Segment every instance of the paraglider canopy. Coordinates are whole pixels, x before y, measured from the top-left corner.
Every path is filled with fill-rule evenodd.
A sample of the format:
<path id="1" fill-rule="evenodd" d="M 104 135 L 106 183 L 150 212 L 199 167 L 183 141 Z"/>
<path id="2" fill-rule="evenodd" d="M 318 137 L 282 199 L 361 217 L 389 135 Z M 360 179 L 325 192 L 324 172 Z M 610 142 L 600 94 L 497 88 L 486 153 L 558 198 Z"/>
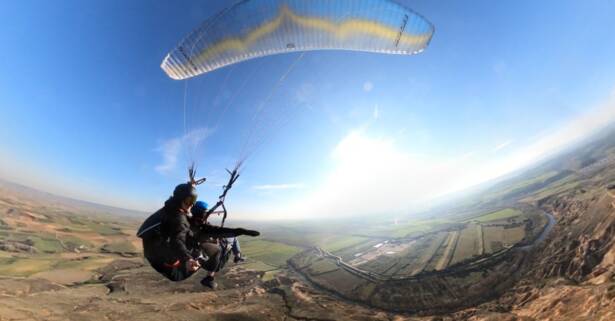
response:
<path id="1" fill-rule="evenodd" d="M 161 67 L 170 78 L 178 80 L 189 79 L 229 65 L 251 59 L 277 54 L 300 52 L 258 104 L 255 102 L 250 123 L 245 129 L 245 133 L 238 159 L 232 170 L 228 170 L 230 177 L 214 206 L 207 210 L 206 217 L 214 213 L 223 214 L 222 227 L 228 213 L 224 204 L 227 193 L 239 177 L 241 164 L 267 139 L 266 132 L 272 132 L 290 119 L 292 108 L 284 108 L 266 115 L 269 103 L 307 51 L 322 50 L 343 50 L 405 55 L 413 55 L 421 52 L 429 45 L 434 33 L 433 25 L 417 13 L 391 0 L 243 0 L 214 15 L 205 21 L 164 58 Z M 191 108 L 188 97 L 188 81 L 185 82 L 183 107 L 184 117 L 184 136 L 188 136 L 187 119 L 203 128 L 218 128 L 219 121 L 241 92 L 243 87 L 249 81 L 249 75 L 232 95 L 228 103 L 224 104 L 218 116 L 214 116 L 214 106 Z M 193 163 L 190 173 L 190 183 L 195 186 L 203 182 L 194 178 L 194 156 L 196 147 L 191 145 L 192 149 L 187 151 Z M 202 118 L 190 113 L 208 109 L 207 117 Z M 230 70 L 219 89 L 223 88 L 234 69 Z M 210 127 L 210 120 L 214 121 Z"/>
<path id="2" fill-rule="evenodd" d="M 434 33 L 434 26 L 424 18 L 411 10 L 393 1 L 384 0 L 244 0 L 225 10 L 207 20 L 180 43 L 178 47 L 166 56 L 161 66 L 168 76 L 177 80 L 190 78 L 229 65 L 246 60 L 271 55 L 292 52 L 316 50 L 346 50 L 409 55 L 418 53 L 427 47 Z"/>

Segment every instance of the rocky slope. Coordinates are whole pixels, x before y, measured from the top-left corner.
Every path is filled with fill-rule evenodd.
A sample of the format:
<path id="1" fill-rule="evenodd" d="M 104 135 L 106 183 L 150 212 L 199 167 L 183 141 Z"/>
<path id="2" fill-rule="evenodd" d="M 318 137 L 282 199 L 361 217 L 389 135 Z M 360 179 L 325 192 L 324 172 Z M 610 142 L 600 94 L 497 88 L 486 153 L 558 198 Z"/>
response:
<path id="1" fill-rule="evenodd" d="M 199 283 L 199 274 L 182 283 L 173 283 L 162 279 L 148 267 L 135 260 L 119 260 L 100 270 L 97 280 L 88 283 L 67 287 L 39 279 L 0 279 L 0 320 L 86 320 L 90 321 L 105 320 L 237 320 L 390 320 L 396 317 L 388 313 L 354 305 L 322 293 L 305 284 L 291 274 L 282 274 L 270 281 L 263 282 L 258 272 L 245 270 L 238 266 L 231 268 L 219 279 L 220 287 L 217 291 L 205 290 Z"/>
<path id="2" fill-rule="evenodd" d="M 528 263 L 526 275 L 515 287 L 495 301 L 445 317 L 443 319 L 497 320 L 615 320 L 615 209 L 613 205 L 614 197 L 602 188 L 591 191 L 579 190 L 564 196 L 549 198 L 539 204 L 557 218 L 557 225 L 542 247 L 536 250 Z"/>

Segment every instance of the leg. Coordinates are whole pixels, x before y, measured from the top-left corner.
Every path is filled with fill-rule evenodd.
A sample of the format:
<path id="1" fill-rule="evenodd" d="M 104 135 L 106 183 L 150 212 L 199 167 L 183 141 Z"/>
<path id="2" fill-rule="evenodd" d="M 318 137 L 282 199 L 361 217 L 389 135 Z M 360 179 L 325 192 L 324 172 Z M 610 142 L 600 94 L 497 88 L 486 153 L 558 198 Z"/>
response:
<path id="1" fill-rule="evenodd" d="M 203 267 L 207 272 L 207 276 L 201 280 L 201 284 L 212 289 L 217 289 L 217 284 L 214 279 L 215 272 L 219 269 L 221 257 L 222 253 L 218 244 L 209 242 L 205 242 L 200 244 L 200 246 L 205 254 L 209 257 L 209 260 L 204 263 Z"/>
<path id="2" fill-rule="evenodd" d="M 239 242 L 237 238 L 236 237 L 234 238 L 229 238 L 229 241 L 232 245 L 232 251 L 235 257 L 241 254 L 241 251 Z"/>
<path id="3" fill-rule="evenodd" d="M 241 252 L 239 241 L 236 237 L 231 239 L 230 238 L 228 239 L 232 246 L 231 249 L 233 253 L 234 257 L 233 262 L 234 260 L 234 263 L 244 262 L 245 258 Z"/>
<path id="4" fill-rule="evenodd" d="M 209 258 L 202 267 L 206 270 L 210 272 L 217 272 L 220 260 L 222 254 L 220 250 L 220 246 L 218 244 L 209 242 L 205 242 L 200 244 L 200 246 L 204 254 L 206 254 Z"/>

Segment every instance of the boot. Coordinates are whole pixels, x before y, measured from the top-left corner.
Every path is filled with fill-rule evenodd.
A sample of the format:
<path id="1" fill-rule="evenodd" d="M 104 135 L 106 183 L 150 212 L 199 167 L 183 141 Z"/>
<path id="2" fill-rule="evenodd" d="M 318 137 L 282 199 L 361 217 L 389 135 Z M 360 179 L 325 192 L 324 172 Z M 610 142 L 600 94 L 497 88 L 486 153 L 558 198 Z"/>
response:
<path id="1" fill-rule="evenodd" d="M 240 253 L 236 253 L 238 254 L 234 255 L 234 260 L 233 260 L 235 264 L 242 262 L 244 262 L 246 259 L 247 258 Z"/>
<path id="2" fill-rule="evenodd" d="M 214 290 L 217 288 L 217 284 L 215 281 L 213 276 L 207 276 L 201 280 L 201 284 L 206 287 L 208 287 Z"/>

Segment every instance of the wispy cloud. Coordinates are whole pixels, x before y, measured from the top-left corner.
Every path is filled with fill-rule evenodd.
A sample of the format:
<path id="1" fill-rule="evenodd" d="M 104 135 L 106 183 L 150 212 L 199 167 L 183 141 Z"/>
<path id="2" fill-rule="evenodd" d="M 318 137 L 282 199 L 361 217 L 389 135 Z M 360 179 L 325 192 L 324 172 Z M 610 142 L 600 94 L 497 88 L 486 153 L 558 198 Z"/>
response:
<path id="1" fill-rule="evenodd" d="M 163 142 L 164 143 L 155 150 L 161 153 L 163 158 L 162 163 L 156 166 L 155 170 L 160 173 L 168 173 L 176 167 L 177 163 L 178 156 L 180 152 L 182 145 L 180 137 Z"/>
<path id="2" fill-rule="evenodd" d="M 259 190 L 283 190 L 296 189 L 300 189 L 305 188 L 305 185 L 301 183 L 293 183 L 289 184 L 271 184 L 257 185 L 253 186 L 254 189 Z"/>
<path id="3" fill-rule="evenodd" d="M 367 82 L 364 82 L 363 86 L 363 90 L 366 92 L 371 92 L 373 90 L 374 86 L 375 85 L 371 82 L 369 81 L 365 81 Z"/>
<path id="4" fill-rule="evenodd" d="M 451 185 L 449 192 L 458 191 L 476 185 L 529 166 L 539 161 L 547 159 L 584 140 L 589 138 L 608 126 L 615 123 L 615 92 L 611 98 L 597 108 L 591 109 L 586 113 L 580 115 L 559 127 L 544 133 L 535 139 L 532 143 L 517 148 L 508 153 L 507 157 L 494 159 L 493 161 L 485 162 L 480 166 L 480 170 L 475 172 L 468 171 L 465 178 L 462 179 L 456 184 Z"/>
<path id="5" fill-rule="evenodd" d="M 189 132 L 182 136 L 162 141 L 160 145 L 156 149 L 162 156 L 162 163 L 156 166 L 155 169 L 159 174 L 166 174 L 176 169 L 180 154 L 184 150 L 193 150 L 212 133 L 212 130 L 208 128 L 199 128 Z"/>
<path id="6" fill-rule="evenodd" d="M 372 115 L 374 120 L 380 119 L 379 118 L 380 114 L 380 110 L 378 105 L 375 105 L 373 111 L 373 115 Z"/>
<path id="7" fill-rule="evenodd" d="M 524 168 L 559 152 L 571 145 L 589 137 L 599 130 L 615 122 L 615 98 L 606 104 L 574 119 L 565 125 L 543 134 L 531 143 L 526 145 L 514 144 L 514 140 L 505 141 L 495 147 L 496 151 L 513 146 L 517 147 L 498 157 L 480 157 L 471 151 L 463 152 L 454 157 L 441 158 L 428 155 L 420 155 L 402 147 L 393 138 L 379 137 L 370 137 L 365 129 L 355 130 L 342 139 L 333 150 L 331 155 L 334 165 L 317 186 L 310 188 L 309 192 L 278 209 L 280 213 L 292 213 L 296 217 L 314 217 L 314 215 L 328 215 L 349 216 L 385 213 L 405 212 L 422 209 L 430 206 L 434 199 L 466 189 Z"/>
<path id="8" fill-rule="evenodd" d="M 301 84 L 296 90 L 294 96 L 296 102 L 300 104 L 308 104 L 314 97 L 315 92 L 315 88 L 313 84 L 311 83 L 306 83 L 308 82 Z"/>
<path id="9" fill-rule="evenodd" d="M 509 140 L 504 142 L 503 142 L 494 147 L 492 151 L 495 152 L 497 152 L 511 145 L 514 141 L 513 140 Z"/>

